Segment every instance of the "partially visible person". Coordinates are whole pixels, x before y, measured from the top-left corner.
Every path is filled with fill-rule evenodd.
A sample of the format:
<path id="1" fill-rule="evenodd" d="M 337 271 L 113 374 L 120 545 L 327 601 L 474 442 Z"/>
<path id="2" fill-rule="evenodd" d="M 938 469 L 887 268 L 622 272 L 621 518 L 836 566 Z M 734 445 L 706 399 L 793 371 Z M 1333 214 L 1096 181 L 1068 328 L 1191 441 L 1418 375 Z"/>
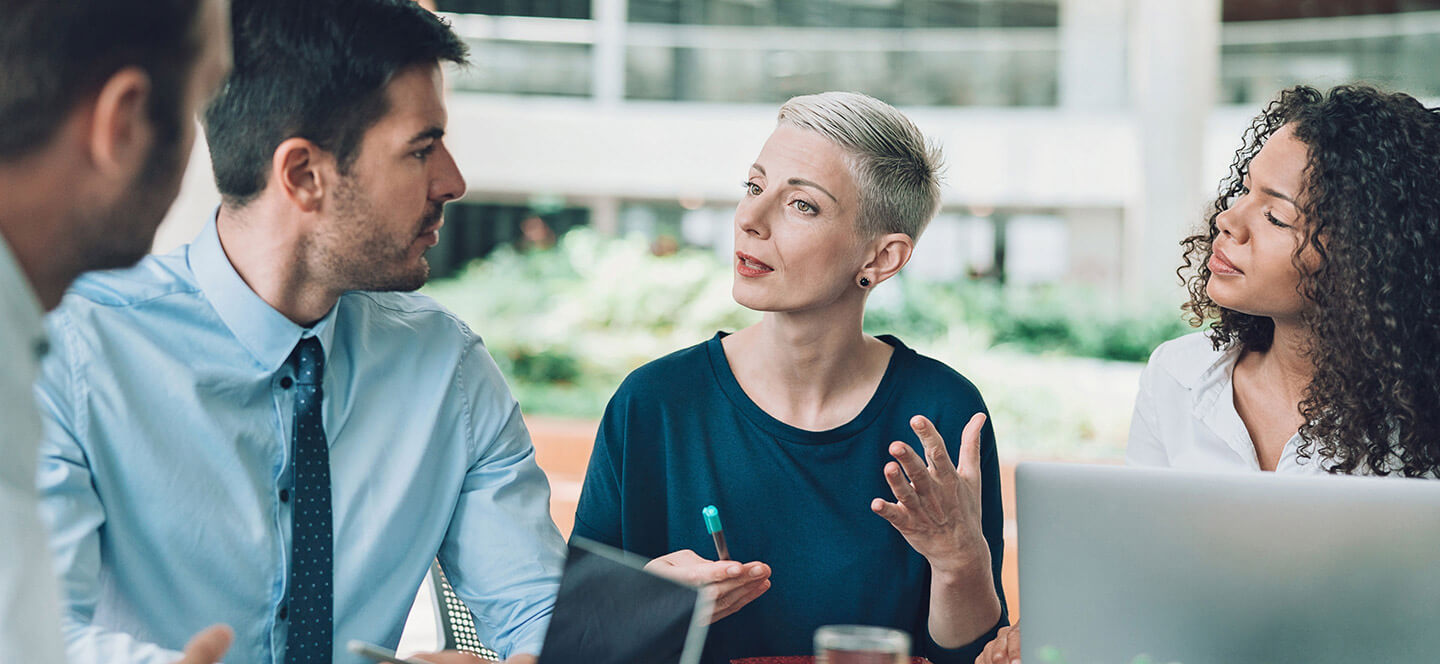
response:
<path id="1" fill-rule="evenodd" d="M 759 323 L 653 361 L 630 375 L 606 408 L 579 502 L 574 533 L 649 557 L 651 571 L 714 588 L 718 602 L 703 661 L 720 664 L 747 657 L 809 655 L 816 627 L 837 623 L 883 624 L 911 634 L 915 653 L 938 663 L 971 661 L 1006 618 L 1000 593 L 1003 519 L 994 435 L 979 390 L 951 367 L 917 353 L 892 335 L 870 336 L 861 330 L 868 295 L 907 264 L 917 239 L 939 207 L 939 150 L 898 110 L 862 94 L 833 92 L 793 98 L 781 108 L 776 128 L 749 169 L 735 216 L 734 299 L 764 315 Z M 733 560 L 718 560 L 700 511 L 717 505 Z"/>
<path id="2" fill-rule="evenodd" d="M 234 0 L 234 68 L 204 119 L 222 205 L 192 243 L 164 256 L 149 256 L 134 268 L 78 279 L 49 320 L 54 349 L 43 365 L 38 391 L 46 423 L 39 484 L 65 591 L 67 649 L 74 663 L 168 662 L 200 621 L 217 617 L 236 627 L 230 662 L 363 662 L 344 647 L 353 638 L 395 648 L 416 591 L 437 555 L 456 590 L 474 611 L 484 641 L 516 662 L 534 661 L 554 603 L 565 542 L 548 515 L 549 490 L 514 399 L 476 333 L 433 300 L 413 293 L 429 277 L 425 252 L 437 243 L 444 204 L 461 196 L 466 186 L 444 142 L 447 120 L 441 64 L 466 60 L 466 46 L 438 17 L 408 0 Z M 424 656 L 435 662 L 475 661 L 471 655 L 454 652 Z"/>
<path id="3" fill-rule="evenodd" d="M 554 232 L 542 217 L 538 215 L 530 215 L 521 224 L 521 236 L 518 246 L 521 251 L 543 251 L 554 247 L 556 243 L 556 237 Z"/>
<path id="4" fill-rule="evenodd" d="M 1325 473 L 1435 477 L 1440 471 L 1440 233 L 1440 109 L 1428 109 L 1412 97 L 1361 86 L 1340 86 L 1324 94 L 1306 86 L 1287 89 L 1251 124 L 1205 229 L 1182 242 L 1192 324 L 1211 327 L 1157 347 L 1141 376 L 1126 456 L 1128 465 L 1240 472 Z M 1019 661 L 1019 626 L 1003 632 L 976 663 Z"/>
<path id="5" fill-rule="evenodd" d="M 212 95 L 230 64 L 227 0 L 0 0 L 0 241 L 0 468 L 0 662 L 60 663 L 64 661 L 56 582 L 37 503 L 35 469 L 42 428 L 31 388 L 48 345 L 42 325 L 42 312 L 54 308 L 71 282 L 84 271 L 133 265 L 148 251 L 157 228 L 176 195 L 194 138 L 194 116 Z M 213 627 L 195 638 L 180 661 L 189 664 L 214 662 L 224 655 L 232 634 L 225 627 Z"/>

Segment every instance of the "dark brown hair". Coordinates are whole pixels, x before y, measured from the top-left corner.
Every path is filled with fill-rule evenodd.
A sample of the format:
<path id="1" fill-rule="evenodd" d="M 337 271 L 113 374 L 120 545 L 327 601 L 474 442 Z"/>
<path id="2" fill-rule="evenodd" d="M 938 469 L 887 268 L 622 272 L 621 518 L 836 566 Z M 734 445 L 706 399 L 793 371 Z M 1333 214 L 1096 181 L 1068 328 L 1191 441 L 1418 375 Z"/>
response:
<path id="1" fill-rule="evenodd" d="M 0 107 L 0 160 L 14 160 L 28 155 L 48 142 L 74 107 L 89 96 L 94 95 L 113 74 L 126 66 L 137 66 L 150 76 L 152 84 L 149 112 L 162 145 L 177 139 L 181 125 L 181 107 L 187 79 L 199 51 L 201 36 L 195 26 L 200 0 L 0 0 Z"/>

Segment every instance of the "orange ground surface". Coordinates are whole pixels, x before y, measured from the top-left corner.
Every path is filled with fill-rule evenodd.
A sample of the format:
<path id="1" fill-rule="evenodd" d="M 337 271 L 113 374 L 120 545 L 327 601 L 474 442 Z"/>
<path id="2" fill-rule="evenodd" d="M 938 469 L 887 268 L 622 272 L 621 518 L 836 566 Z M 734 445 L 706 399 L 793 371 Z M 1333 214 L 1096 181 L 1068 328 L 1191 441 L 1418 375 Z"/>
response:
<path id="1" fill-rule="evenodd" d="M 558 420 L 546 418 L 527 417 L 526 422 L 536 446 L 537 461 L 548 477 L 552 488 L 551 513 L 562 534 L 568 537 L 573 527 L 575 510 L 598 424 L 593 421 Z M 1005 525 L 1005 549 L 1002 581 L 1012 623 L 1018 619 L 1018 581 L 1014 519 L 1015 505 L 1013 485 L 1014 465 L 1010 463 L 1001 463 L 1001 476 L 1004 510 L 1007 517 Z"/>

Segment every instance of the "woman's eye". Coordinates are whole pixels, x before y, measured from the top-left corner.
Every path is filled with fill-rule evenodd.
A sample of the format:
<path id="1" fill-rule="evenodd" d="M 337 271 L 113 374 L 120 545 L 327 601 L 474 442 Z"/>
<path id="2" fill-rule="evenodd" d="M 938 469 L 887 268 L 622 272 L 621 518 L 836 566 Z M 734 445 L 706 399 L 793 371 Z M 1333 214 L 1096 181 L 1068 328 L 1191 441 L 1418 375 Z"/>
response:
<path id="1" fill-rule="evenodd" d="M 1281 221 L 1270 212 L 1266 211 L 1264 214 L 1268 221 L 1279 228 L 1291 228 L 1290 225 Z"/>
<path id="2" fill-rule="evenodd" d="M 796 200 L 794 204 L 797 210 L 806 214 L 812 214 L 815 210 L 814 206 L 803 200 Z"/>
<path id="3" fill-rule="evenodd" d="M 759 185 L 753 182 L 747 181 L 741 183 L 747 194 L 752 196 L 759 195 L 760 191 Z"/>

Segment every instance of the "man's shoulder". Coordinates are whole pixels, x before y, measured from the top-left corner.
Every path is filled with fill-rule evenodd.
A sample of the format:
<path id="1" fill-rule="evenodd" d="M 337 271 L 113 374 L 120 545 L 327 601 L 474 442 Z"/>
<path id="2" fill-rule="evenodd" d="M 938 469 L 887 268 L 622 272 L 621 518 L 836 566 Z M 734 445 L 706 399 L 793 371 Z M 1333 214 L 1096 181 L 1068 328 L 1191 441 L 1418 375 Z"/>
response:
<path id="1" fill-rule="evenodd" d="M 60 310 L 72 310 L 89 307 L 124 308 L 171 296 L 199 293 L 199 288 L 188 266 L 183 249 L 168 254 L 147 256 L 133 267 L 85 273 L 72 284 L 60 306 Z"/>
<path id="2" fill-rule="evenodd" d="M 429 296 L 414 292 L 351 291 L 342 296 L 339 314 L 353 320 L 344 321 L 344 325 L 362 324 L 381 333 L 421 334 L 446 336 L 465 341 L 476 339 L 476 335 L 465 322 L 443 305 Z"/>

